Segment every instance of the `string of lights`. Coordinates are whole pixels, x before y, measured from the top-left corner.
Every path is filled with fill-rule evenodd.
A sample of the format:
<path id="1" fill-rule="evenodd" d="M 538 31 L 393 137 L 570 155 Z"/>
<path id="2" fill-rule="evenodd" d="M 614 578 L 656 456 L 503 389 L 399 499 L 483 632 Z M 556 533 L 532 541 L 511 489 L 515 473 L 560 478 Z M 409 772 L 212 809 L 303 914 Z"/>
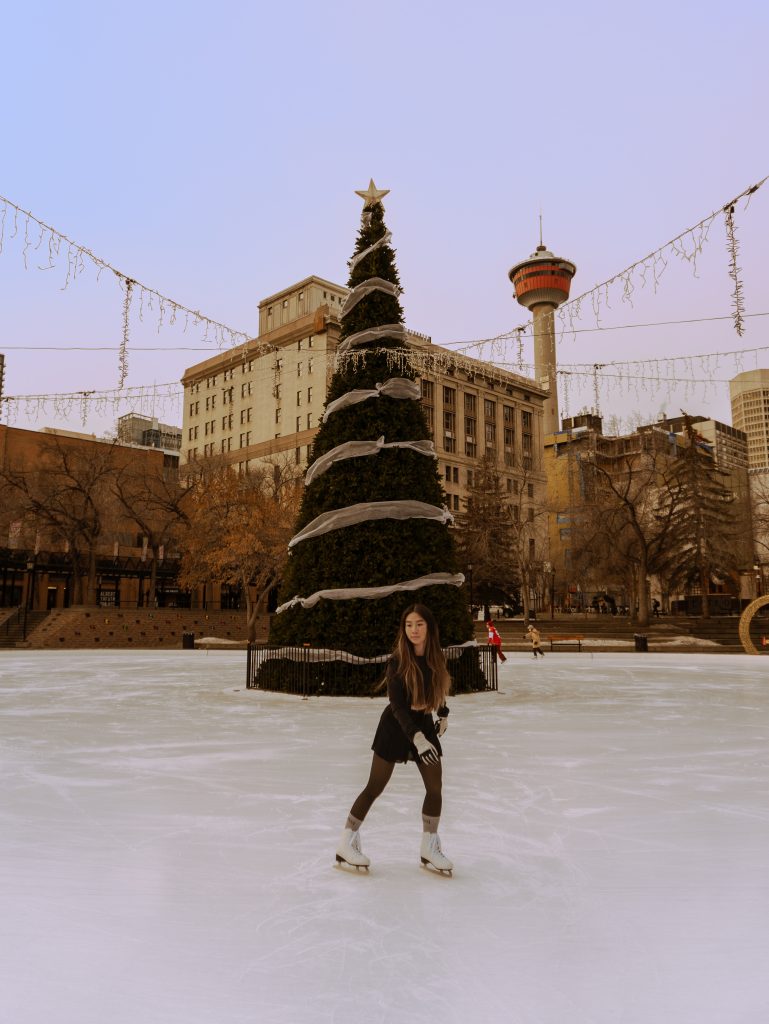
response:
<path id="1" fill-rule="evenodd" d="M 734 213 L 739 202 L 744 199 L 746 211 L 755 193 L 769 180 L 768 175 L 755 184 L 746 188 L 736 196 L 667 242 L 614 275 L 561 305 L 556 312 L 561 324 L 559 334 L 576 334 L 587 329 L 574 326 L 581 316 L 583 305 L 590 303 L 597 326 L 591 330 L 603 330 L 600 324 L 602 305 L 609 306 L 610 290 L 619 284 L 622 289 L 621 301 L 633 306 L 632 297 L 638 286 L 644 288 L 650 281 L 655 294 L 671 255 L 691 265 L 695 277 L 697 273 L 697 261 L 707 241 L 710 228 L 717 217 L 724 215 L 727 225 L 729 260 L 729 275 L 732 280 L 734 312 L 731 318 L 740 337 L 744 326 L 744 303 L 740 269 L 737 264 L 736 238 L 734 234 Z M 446 342 L 441 344 L 461 352 L 531 335 L 534 321 L 530 320 L 495 336 L 466 342 Z"/>
<path id="2" fill-rule="evenodd" d="M 769 180 L 769 175 L 662 246 L 560 308 L 561 334 L 636 329 L 731 319 L 739 336 L 743 334 L 745 319 L 764 316 L 769 313 L 745 314 L 734 220 L 736 205 L 744 199 L 746 210 L 754 194 Z M 114 389 L 3 397 L 2 404 L 10 414 L 52 405 L 57 413 L 79 404 L 84 420 L 87 408 L 132 405 L 149 401 L 179 401 L 181 390 L 179 383 L 125 389 L 128 366 L 130 315 L 135 292 L 139 298 L 139 319 L 144 317 L 144 301 L 154 311 L 153 301 L 158 304 L 158 332 L 167 320 L 171 326 L 181 314 L 185 317 L 185 332 L 190 322 L 204 325 L 204 346 L 138 346 L 135 351 L 210 351 L 211 333 L 221 349 L 227 336 L 237 348 L 232 351 L 233 366 L 245 357 L 250 360 L 277 351 L 272 344 L 255 345 L 244 352 L 243 341 L 249 341 L 249 334 L 233 329 L 167 297 L 127 275 L 0 194 L 0 254 L 5 243 L 8 212 L 14 214 L 9 239 L 17 238 L 23 218 L 24 245 L 22 254 L 26 270 L 30 255 L 46 245 L 49 262 L 38 269 L 53 269 L 64 247 L 67 271 L 64 289 L 84 271 L 89 260 L 97 269 L 97 280 L 105 268 L 118 278 L 123 289 L 122 336 L 119 346 L 6 346 L 6 350 L 118 351 L 119 387 Z M 651 281 L 655 292 L 671 254 L 690 263 L 696 275 L 697 262 L 715 217 L 725 214 L 730 277 L 733 285 L 733 313 L 728 317 L 708 317 L 604 327 L 599 323 L 602 303 L 608 304 L 610 288 L 622 285 L 622 300 L 631 303 L 635 288 Z M 563 388 L 568 389 L 570 379 L 592 378 L 597 405 L 600 380 L 611 380 L 643 387 L 652 382 L 663 386 L 717 383 L 710 363 L 731 357 L 739 366 L 742 359 L 768 350 L 765 346 L 751 349 L 644 360 L 561 365 L 558 372 Z M 414 360 L 441 369 L 461 367 L 465 357 L 473 363 L 472 372 L 499 376 L 499 369 L 513 367 L 520 375 L 533 373 L 533 367 L 523 359 L 523 339 L 532 334 L 532 321 L 493 337 L 459 344 L 457 348 L 427 351 L 417 356 L 418 349 L 389 351 L 387 356 L 414 364 Z M 596 319 L 596 327 L 578 327 L 574 325 L 588 299 Z M 490 345 L 492 349 L 481 365 L 466 353 Z M 671 370 L 673 362 L 687 362 L 690 375 L 678 379 Z M 505 342 L 517 341 L 517 358 L 511 362 Z M 697 361 L 707 375 L 705 379 L 694 376 Z M 29 234 L 35 225 L 39 231 L 37 240 Z"/>
<path id="3" fill-rule="evenodd" d="M 31 256 L 42 249 L 44 262 L 37 267 L 41 270 L 54 269 L 62 255 L 66 262 L 66 275 L 62 291 L 66 290 L 85 270 L 89 263 L 96 268 L 98 281 L 103 271 L 108 270 L 117 278 L 123 291 L 122 316 L 122 340 L 119 350 L 119 374 L 121 387 L 126 380 L 130 311 L 134 291 L 139 295 L 139 318 L 144 321 L 144 305 L 154 313 L 157 304 L 156 316 L 158 333 L 166 324 L 173 326 L 179 318 L 184 317 L 184 331 L 190 326 L 203 326 L 203 341 L 209 344 L 215 343 L 222 349 L 227 340 L 233 345 L 250 340 L 251 334 L 230 327 L 176 301 L 118 269 L 105 260 L 4 196 L 0 195 L 0 254 L 4 250 L 8 217 L 12 215 L 7 240 L 15 239 L 23 229 L 24 242 L 22 256 L 25 269 L 29 269 Z"/>
<path id="4" fill-rule="evenodd" d="M 608 334 L 614 331 L 622 331 L 670 326 L 686 325 L 733 320 L 733 314 L 722 316 L 717 316 L 650 322 L 638 324 L 613 325 L 609 327 L 595 327 L 577 328 L 573 333 L 603 333 Z M 80 345 L 76 344 L 48 345 L 9 345 L 3 344 L 3 351 L 82 351 L 95 352 L 99 351 L 112 352 L 121 350 L 121 346 L 111 345 Z M 131 352 L 194 352 L 201 351 L 210 352 L 210 347 L 202 345 L 194 346 L 173 346 L 159 345 L 155 346 L 139 345 L 131 345 Z M 749 314 L 744 314 L 744 318 L 760 318 L 769 316 L 769 311 Z M 266 346 L 267 350 L 271 351 L 273 346 Z M 325 352 L 325 349 L 315 349 L 319 352 Z"/>

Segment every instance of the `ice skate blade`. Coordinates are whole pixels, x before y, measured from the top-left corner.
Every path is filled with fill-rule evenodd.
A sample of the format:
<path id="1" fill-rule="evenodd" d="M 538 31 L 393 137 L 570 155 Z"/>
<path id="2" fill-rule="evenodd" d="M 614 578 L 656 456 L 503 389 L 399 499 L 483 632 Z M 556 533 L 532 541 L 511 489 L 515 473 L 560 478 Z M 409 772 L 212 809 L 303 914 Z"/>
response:
<path id="1" fill-rule="evenodd" d="M 435 873 L 453 878 L 453 868 L 447 869 L 438 868 L 425 858 L 421 858 L 421 866 L 430 873 Z"/>
<path id="2" fill-rule="evenodd" d="M 363 870 L 368 873 L 369 869 L 369 865 L 356 865 L 346 860 L 340 855 L 336 853 L 336 867 L 345 868 L 354 868 L 358 871 Z"/>

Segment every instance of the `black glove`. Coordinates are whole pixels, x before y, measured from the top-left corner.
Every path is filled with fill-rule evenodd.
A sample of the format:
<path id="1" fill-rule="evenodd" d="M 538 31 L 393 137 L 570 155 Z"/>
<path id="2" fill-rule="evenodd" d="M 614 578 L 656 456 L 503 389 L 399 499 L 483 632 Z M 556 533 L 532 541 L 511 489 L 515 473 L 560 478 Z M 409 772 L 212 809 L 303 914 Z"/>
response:
<path id="1" fill-rule="evenodd" d="M 439 717 L 436 721 L 435 724 L 436 731 L 439 738 L 447 731 L 448 725 L 447 716 L 443 717 Z"/>

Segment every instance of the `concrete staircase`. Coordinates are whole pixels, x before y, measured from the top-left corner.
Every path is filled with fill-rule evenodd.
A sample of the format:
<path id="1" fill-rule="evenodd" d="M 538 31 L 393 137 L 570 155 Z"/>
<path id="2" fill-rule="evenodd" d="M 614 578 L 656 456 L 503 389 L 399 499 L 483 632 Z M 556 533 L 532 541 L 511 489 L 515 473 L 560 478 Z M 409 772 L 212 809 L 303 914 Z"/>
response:
<path id="1" fill-rule="evenodd" d="M 635 650 L 634 638 L 637 633 L 647 637 L 650 650 L 717 652 L 722 653 L 743 651 L 738 634 L 739 616 L 722 616 L 705 619 L 700 617 L 666 616 L 653 619 L 647 627 L 641 627 L 624 616 L 569 614 L 556 613 L 553 619 L 547 613 L 535 622 L 543 638 L 543 650 L 549 652 L 549 642 L 545 639 L 549 634 L 580 635 L 590 640 L 589 650 L 601 650 L 601 640 L 606 642 L 605 650 Z M 530 647 L 524 635 L 526 631 L 524 620 L 519 619 L 495 619 L 495 624 L 502 638 L 504 650 L 526 650 Z M 487 637 L 484 623 L 475 622 L 475 634 L 479 642 Z M 695 639 L 705 639 L 718 646 L 698 646 Z M 693 638 L 689 646 L 681 638 Z M 769 635 L 769 618 L 765 629 Z M 675 644 L 670 643 L 674 638 L 679 642 Z"/>
<path id="2" fill-rule="evenodd" d="M 23 609 L 18 609 L 4 620 L 0 627 L 0 648 L 14 648 L 20 646 L 26 646 L 30 636 L 38 626 L 40 626 L 49 615 L 49 611 L 27 611 L 25 621 Z"/>

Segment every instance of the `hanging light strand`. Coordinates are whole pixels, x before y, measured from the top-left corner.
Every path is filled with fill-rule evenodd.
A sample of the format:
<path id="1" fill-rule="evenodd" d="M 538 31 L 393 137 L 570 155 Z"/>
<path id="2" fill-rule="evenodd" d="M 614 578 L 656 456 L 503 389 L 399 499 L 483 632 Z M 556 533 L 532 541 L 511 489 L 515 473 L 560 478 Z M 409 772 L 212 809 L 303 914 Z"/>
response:
<path id="1" fill-rule="evenodd" d="M 143 319 L 145 300 L 148 308 L 156 315 L 158 332 L 167 324 L 173 326 L 178 318 L 184 316 L 184 331 L 190 326 L 203 326 L 204 341 L 222 348 L 228 341 L 232 346 L 248 341 L 253 336 L 247 332 L 237 330 L 169 298 L 116 268 L 84 246 L 80 245 L 64 234 L 0 194 L 0 254 L 4 250 L 8 214 L 12 214 L 9 240 L 19 236 L 19 221 L 23 220 L 24 240 L 22 255 L 25 269 L 29 268 L 30 254 L 42 249 L 47 255 L 47 261 L 37 265 L 39 270 L 50 270 L 55 268 L 63 250 L 66 263 L 65 281 L 62 290 L 66 290 L 91 264 L 96 270 L 97 282 L 104 270 L 110 270 L 119 280 L 124 292 L 123 323 L 123 344 L 120 348 L 119 373 L 123 373 L 123 362 L 127 355 L 125 320 L 127 296 L 130 305 L 131 294 L 135 288 L 140 294 L 139 316 Z M 33 234 L 35 226 L 40 230 L 36 242 Z"/>

